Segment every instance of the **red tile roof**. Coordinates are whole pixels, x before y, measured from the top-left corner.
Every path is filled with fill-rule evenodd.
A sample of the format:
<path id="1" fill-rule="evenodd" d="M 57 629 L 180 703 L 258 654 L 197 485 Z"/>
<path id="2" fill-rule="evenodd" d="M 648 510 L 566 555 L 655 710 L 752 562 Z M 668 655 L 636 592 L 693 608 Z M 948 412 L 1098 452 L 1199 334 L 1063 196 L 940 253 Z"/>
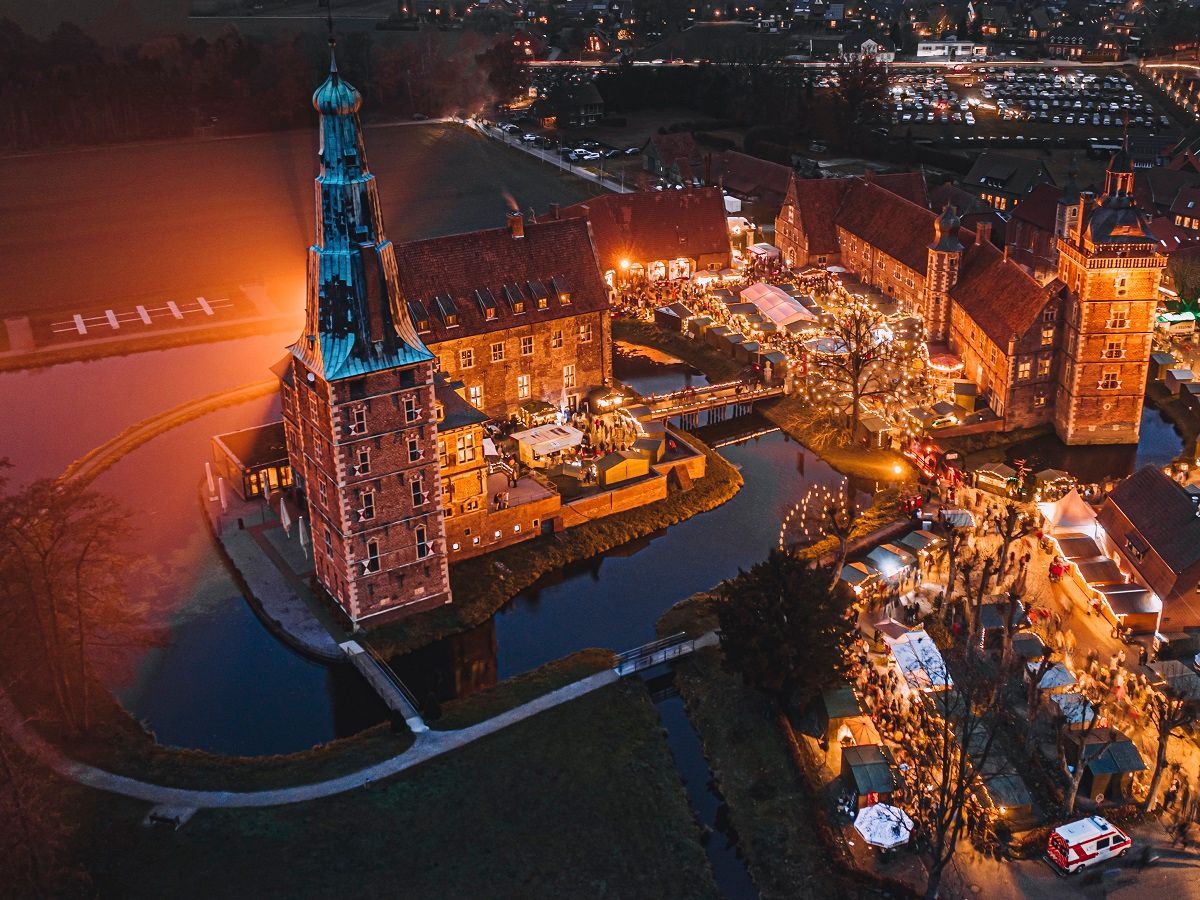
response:
<path id="1" fill-rule="evenodd" d="M 1188 216 L 1194 218 L 1200 217 L 1200 188 L 1194 187 L 1183 187 L 1178 192 L 1170 208 L 1170 212 L 1176 215 Z"/>
<path id="2" fill-rule="evenodd" d="M 726 190 L 744 197 L 754 197 L 770 205 L 781 205 L 787 193 L 793 172 L 790 167 L 731 150 L 723 153 L 715 176 Z"/>
<path id="3" fill-rule="evenodd" d="M 835 220 L 852 186 L 867 179 L 859 178 L 805 179 L 794 177 L 788 192 L 789 201 L 796 206 L 799 219 L 798 224 L 808 236 L 808 253 L 813 254 L 834 254 L 839 252 Z M 919 172 L 872 176 L 871 182 L 886 192 L 922 207 L 928 206 L 924 180 Z"/>
<path id="4" fill-rule="evenodd" d="M 730 249 L 723 195 L 719 188 L 635 192 L 624 194 L 606 194 L 563 209 L 559 214 L 562 218 L 587 217 L 602 269 L 613 269 L 623 259 L 641 262 L 685 257 L 697 260 L 703 256 L 716 255 L 729 258 Z M 539 221 L 546 221 L 551 216 L 543 216 Z"/>
<path id="5" fill-rule="evenodd" d="M 427 344 L 601 310 L 609 308 L 608 290 L 602 279 L 587 223 L 577 218 L 541 223 L 525 222 L 523 237 L 518 238 L 506 227 L 411 242 L 396 247 L 400 286 L 412 318 Z M 524 312 L 517 313 L 504 291 L 510 285 L 513 296 L 524 301 Z M 457 314 L 457 326 L 446 323 L 446 311 Z M 493 318 L 487 318 L 482 301 L 496 309 Z M 547 296 L 546 308 L 538 308 L 536 294 Z M 564 305 L 559 298 L 560 291 L 569 293 L 570 302 Z M 448 311 L 438 297 L 449 298 L 454 303 Z"/>
<path id="6" fill-rule="evenodd" d="M 836 225 L 863 239 L 879 250 L 923 275 L 927 270 L 928 248 L 934 238 L 934 225 L 937 215 L 930 210 L 893 193 L 876 182 L 854 178 L 836 215 Z"/>
<path id="7" fill-rule="evenodd" d="M 1061 189 L 1048 183 L 1043 183 L 1036 186 L 1033 190 L 1017 203 L 1012 212 L 1012 218 L 1018 219 L 1044 231 L 1051 232 L 1055 230 L 1057 215 L 1057 205 L 1062 193 Z"/>
<path id="8" fill-rule="evenodd" d="M 968 245 L 963 254 L 958 281 L 950 293 L 952 301 L 960 306 L 1001 349 L 1006 348 L 1010 338 L 1024 336 L 1037 321 L 1045 306 L 1049 295 L 1061 285 L 1056 280 L 1044 287 L 990 243 Z"/>

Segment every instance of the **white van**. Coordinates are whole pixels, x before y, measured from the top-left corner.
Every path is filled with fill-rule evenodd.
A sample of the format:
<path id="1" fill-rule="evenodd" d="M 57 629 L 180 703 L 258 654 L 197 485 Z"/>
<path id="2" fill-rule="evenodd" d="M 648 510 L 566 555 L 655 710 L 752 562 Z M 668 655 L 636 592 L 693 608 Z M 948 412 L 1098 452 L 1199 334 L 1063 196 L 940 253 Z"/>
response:
<path id="1" fill-rule="evenodd" d="M 1047 857 L 1059 870 L 1061 874 L 1072 874 L 1092 865 L 1126 854 L 1132 845 L 1132 838 L 1100 816 L 1092 816 L 1059 827 L 1052 832 L 1048 842 Z"/>

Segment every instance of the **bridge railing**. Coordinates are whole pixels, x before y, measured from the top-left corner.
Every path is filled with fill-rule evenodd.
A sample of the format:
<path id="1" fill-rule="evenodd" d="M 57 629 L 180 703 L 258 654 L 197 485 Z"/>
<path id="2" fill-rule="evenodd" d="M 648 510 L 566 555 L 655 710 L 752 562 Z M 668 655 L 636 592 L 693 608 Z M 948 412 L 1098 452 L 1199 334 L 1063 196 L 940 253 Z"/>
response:
<path id="1" fill-rule="evenodd" d="M 695 640 L 681 632 L 618 654 L 614 670 L 620 675 L 625 675 L 660 664 L 669 660 L 691 653 L 695 648 Z"/>

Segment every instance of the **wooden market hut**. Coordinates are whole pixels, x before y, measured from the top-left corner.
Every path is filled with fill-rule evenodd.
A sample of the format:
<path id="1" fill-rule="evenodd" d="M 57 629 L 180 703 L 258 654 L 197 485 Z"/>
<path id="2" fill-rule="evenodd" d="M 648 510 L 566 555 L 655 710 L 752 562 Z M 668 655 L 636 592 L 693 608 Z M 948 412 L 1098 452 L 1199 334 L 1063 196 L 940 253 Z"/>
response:
<path id="1" fill-rule="evenodd" d="M 687 323 L 694 315 L 691 309 L 682 303 L 676 302 L 665 306 L 656 308 L 654 312 L 654 321 L 656 326 L 670 332 L 681 333 L 685 330 Z"/>
<path id="2" fill-rule="evenodd" d="M 895 789 L 895 783 L 892 773 L 890 756 L 882 745 L 848 746 L 842 749 L 842 760 L 840 770 L 841 779 L 855 795 L 858 809 L 880 802 L 888 802 Z"/>
<path id="3" fill-rule="evenodd" d="M 615 451 L 599 459 L 596 463 L 599 486 L 606 488 L 610 488 L 618 484 L 649 474 L 649 461 L 641 454 L 634 451 Z"/>
<path id="4" fill-rule="evenodd" d="M 1005 463 L 997 462 L 991 462 L 982 464 L 974 473 L 974 486 L 979 489 L 988 491 L 1001 496 L 1008 497 L 1012 495 L 1017 476 L 1017 472 Z"/>
<path id="5" fill-rule="evenodd" d="M 1164 352 L 1155 352 L 1150 355 L 1149 379 L 1161 382 L 1165 380 L 1167 370 L 1176 367 L 1177 363 L 1175 358 L 1172 354 Z"/>
<path id="6" fill-rule="evenodd" d="M 987 799 L 1005 823 L 1010 827 L 1023 825 L 1031 819 L 1033 811 L 1033 797 L 1021 776 L 1015 773 L 999 773 L 983 778 L 984 793 Z"/>
<path id="7" fill-rule="evenodd" d="M 1086 760 L 1084 773 L 1080 783 L 1080 793 L 1098 804 L 1105 802 L 1128 803 L 1134 800 L 1134 778 L 1136 773 L 1146 770 L 1146 765 L 1133 741 L 1116 729 L 1099 727 L 1086 734 L 1083 730 L 1068 730 L 1064 732 L 1064 754 L 1069 765 L 1078 765 L 1082 756 Z"/>

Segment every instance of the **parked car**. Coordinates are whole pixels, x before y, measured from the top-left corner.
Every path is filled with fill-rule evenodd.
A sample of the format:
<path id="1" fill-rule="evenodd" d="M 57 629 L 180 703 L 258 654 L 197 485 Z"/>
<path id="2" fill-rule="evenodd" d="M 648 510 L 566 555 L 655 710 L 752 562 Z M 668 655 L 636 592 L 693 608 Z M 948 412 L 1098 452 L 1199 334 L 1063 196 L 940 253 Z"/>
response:
<path id="1" fill-rule="evenodd" d="M 1132 840 L 1127 834 L 1102 817 L 1094 815 L 1056 828 L 1050 835 L 1047 848 L 1047 857 L 1062 875 L 1073 874 L 1083 869 L 1118 856 L 1124 856 L 1132 845 Z"/>

